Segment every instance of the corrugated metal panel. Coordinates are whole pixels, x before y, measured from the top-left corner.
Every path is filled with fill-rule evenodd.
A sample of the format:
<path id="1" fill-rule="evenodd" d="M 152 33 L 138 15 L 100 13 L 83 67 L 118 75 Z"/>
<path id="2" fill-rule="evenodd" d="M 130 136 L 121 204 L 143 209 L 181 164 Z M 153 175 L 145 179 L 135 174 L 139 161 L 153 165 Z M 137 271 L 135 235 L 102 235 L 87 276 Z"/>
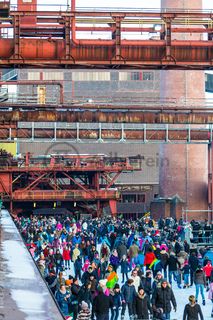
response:
<path id="1" fill-rule="evenodd" d="M 33 80 L 31 81 L 36 80 L 40 80 L 40 72 L 34 71 L 32 72 L 28 72 L 28 80 Z"/>
<path id="2" fill-rule="evenodd" d="M 50 71 L 47 71 L 43 72 L 43 80 L 59 80 L 59 81 L 64 79 L 64 75 L 63 71 L 59 72 L 53 71 L 55 72 Z"/>

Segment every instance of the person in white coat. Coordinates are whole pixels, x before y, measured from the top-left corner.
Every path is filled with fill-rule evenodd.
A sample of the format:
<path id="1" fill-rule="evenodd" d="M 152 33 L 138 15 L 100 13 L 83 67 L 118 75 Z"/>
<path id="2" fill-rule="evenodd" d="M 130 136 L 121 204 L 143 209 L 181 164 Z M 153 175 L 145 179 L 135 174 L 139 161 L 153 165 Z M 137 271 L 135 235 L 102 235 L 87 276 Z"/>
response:
<path id="1" fill-rule="evenodd" d="M 140 287 L 141 281 L 140 276 L 139 278 L 138 273 L 136 269 L 134 269 L 131 274 L 130 279 L 134 280 L 133 281 L 133 284 L 135 288 L 136 292 L 138 292 L 138 288 Z"/>

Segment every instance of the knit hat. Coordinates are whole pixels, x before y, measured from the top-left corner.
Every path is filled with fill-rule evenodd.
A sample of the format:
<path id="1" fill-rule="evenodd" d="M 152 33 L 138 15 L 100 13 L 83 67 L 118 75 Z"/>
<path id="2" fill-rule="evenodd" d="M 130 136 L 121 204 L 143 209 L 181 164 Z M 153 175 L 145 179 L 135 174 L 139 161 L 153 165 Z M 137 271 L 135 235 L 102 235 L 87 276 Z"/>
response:
<path id="1" fill-rule="evenodd" d="M 120 289 L 120 288 L 119 284 L 115 284 L 114 289 Z"/>
<path id="2" fill-rule="evenodd" d="M 87 309 L 88 308 L 88 304 L 84 301 L 82 301 L 81 306 L 82 309 Z"/>
<path id="3" fill-rule="evenodd" d="M 106 286 L 107 280 L 108 279 L 101 279 L 100 281 L 99 279 L 99 284 L 102 286 Z"/>
<path id="4" fill-rule="evenodd" d="M 65 279 L 65 284 L 66 286 L 70 286 L 72 282 L 72 280 L 71 279 L 67 279 L 66 281 Z"/>
<path id="5" fill-rule="evenodd" d="M 162 283 L 167 283 L 168 284 L 167 280 L 166 279 L 162 279 Z"/>
<path id="6" fill-rule="evenodd" d="M 157 275 L 161 275 L 163 274 L 159 271 L 158 270 Z"/>

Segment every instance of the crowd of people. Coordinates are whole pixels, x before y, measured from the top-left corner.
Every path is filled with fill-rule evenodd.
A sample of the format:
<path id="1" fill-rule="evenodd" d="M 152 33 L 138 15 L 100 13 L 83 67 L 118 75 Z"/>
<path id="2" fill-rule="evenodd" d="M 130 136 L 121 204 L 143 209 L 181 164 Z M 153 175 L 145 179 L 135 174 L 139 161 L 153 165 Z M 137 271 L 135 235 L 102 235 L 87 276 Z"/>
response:
<path id="1" fill-rule="evenodd" d="M 211 260 L 205 256 L 208 248 L 204 247 L 199 250 L 195 244 L 190 244 L 187 238 L 191 227 L 193 239 L 193 226 L 196 222 L 192 221 L 190 225 L 184 225 L 183 221 L 177 221 L 173 219 L 160 219 L 157 225 L 150 217 L 134 220 L 113 219 L 109 217 L 99 219 L 81 220 L 77 221 L 70 216 L 34 216 L 26 217 L 20 216 L 14 220 L 28 248 L 57 303 L 65 319 L 82 320 L 109 320 L 125 319 L 125 315 L 128 314 L 128 319 L 141 319 L 169 320 L 172 308 L 176 311 L 177 303 L 173 288 L 175 282 L 180 290 L 195 286 L 195 295 L 190 295 L 183 313 L 183 320 L 204 320 L 201 306 L 198 302 L 200 294 L 202 299 L 202 306 L 206 304 L 206 295 L 213 302 L 213 269 Z M 210 239 L 212 230 L 211 226 L 207 231 Z"/>

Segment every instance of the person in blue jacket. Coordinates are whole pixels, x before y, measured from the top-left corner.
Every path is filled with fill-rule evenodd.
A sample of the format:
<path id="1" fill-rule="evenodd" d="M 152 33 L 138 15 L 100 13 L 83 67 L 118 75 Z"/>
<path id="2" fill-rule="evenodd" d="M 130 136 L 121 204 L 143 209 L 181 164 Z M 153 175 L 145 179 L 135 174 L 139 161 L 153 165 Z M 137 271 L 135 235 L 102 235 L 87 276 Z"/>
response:
<path id="1" fill-rule="evenodd" d="M 122 279 L 122 283 L 124 283 L 124 279 L 126 275 L 126 280 L 128 280 L 128 272 L 131 270 L 130 265 L 127 259 L 127 256 L 125 255 L 123 255 L 121 260 L 120 263 L 121 269 Z"/>
<path id="2" fill-rule="evenodd" d="M 70 297 L 70 293 L 67 291 L 65 286 L 64 285 L 60 285 L 60 289 L 56 292 L 56 300 L 58 304 L 60 309 L 64 316 L 68 316 L 69 314 L 69 304 L 71 300 Z"/>
<path id="3" fill-rule="evenodd" d="M 134 304 L 133 303 L 136 296 L 137 295 L 134 284 L 134 280 L 132 279 L 128 279 L 126 283 L 122 286 L 121 291 L 122 300 L 122 304 L 121 319 L 123 320 L 125 316 L 126 306 L 128 307 L 129 319 L 133 319 L 135 314 L 134 308 Z"/>

